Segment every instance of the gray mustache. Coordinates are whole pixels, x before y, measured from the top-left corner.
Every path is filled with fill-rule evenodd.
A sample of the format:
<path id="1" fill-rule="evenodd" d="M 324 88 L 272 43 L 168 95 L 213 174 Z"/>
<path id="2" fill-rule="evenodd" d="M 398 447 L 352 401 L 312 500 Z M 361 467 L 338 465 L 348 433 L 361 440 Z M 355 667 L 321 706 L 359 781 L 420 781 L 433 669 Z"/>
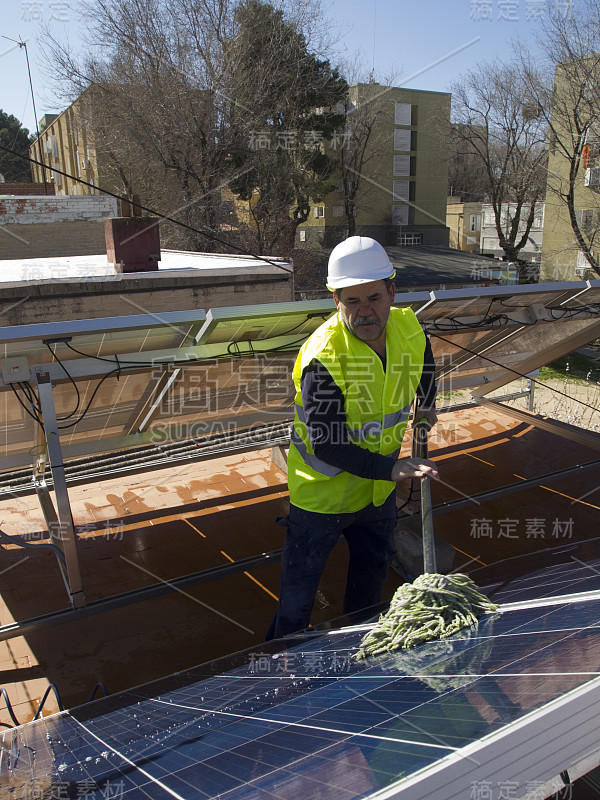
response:
<path id="1" fill-rule="evenodd" d="M 376 317 L 358 317 L 354 324 L 356 328 L 357 327 L 362 325 L 379 324 L 379 319 Z"/>

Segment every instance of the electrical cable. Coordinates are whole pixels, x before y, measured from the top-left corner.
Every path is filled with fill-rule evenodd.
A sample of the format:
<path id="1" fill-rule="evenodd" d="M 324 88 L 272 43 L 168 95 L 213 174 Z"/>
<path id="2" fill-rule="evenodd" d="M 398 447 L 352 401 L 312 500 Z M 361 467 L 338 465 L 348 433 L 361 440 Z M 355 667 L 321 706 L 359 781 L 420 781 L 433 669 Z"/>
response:
<path id="1" fill-rule="evenodd" d="M 39 719 L 45 703 L 51 691 L 54 693 L 58 708 L 61 713 L 65 710 L 58 690 L 55 684 L 50 683 L 46 689 L 44 694 L 38 705 L 32 721 L 35 721 Z M 8 713 L 15 727 L 19 727 L 23 724 L 18 719 L 15 714 L 8 694 L 6 688 L 0 686 L 0 694 L 4 699 Z M 93 701 L 97 691 L 101 689 L 106 697 L 110 696 L 103 682 L 97 682 L 87 702 L 89 703 Z"/>
<path id="2" fill-rule="evenodd" d="M 73 427 L 84 419 L 101 385 L 109 376 L 116 374 L 118 380 L 122 372 L 128 368 L 133 368 L 149 366 L 157 367 L 156 361 L 135 361 L 123 362 L 116 354 L 111 358 L 85 353 L 67 342 L 65 342 L 66 347 L 83 357 L 101 361 L 116 365 L 115 369 L 108 372 L 102 377 L 96 386 L 86 406 L 76 420 L 68 424 L 57 426 L 62 430 Z M 239 342 L 229 342 L 226 353 L 220 354 L 209 359 L 225 359 L 233 357 L 244 357 L 277 352 L 295 352 L 298 346 L 305 341 L 306 335 L 301 338 L 285 345 L 285 346 L 256 350 L 251 340 L 245 340 L 250 349 L 246 353 L 239 351 Z M 80 403 L 80 396 L 75 382 L 61 360 L 46 341 L 46 344 L 77 391 L 77 404 L 75 410 L 64 417 L 57 418 L 57 422 L 69 419 L 78 410 Z M 265 338 L 260 341 L 267 341 L 271 338 L 287 335 L 312 318 L 317 317 L 326 317 L 327 311 L 310 315 L 284 333 Z M 18 396 L 12 383 L 11 388 L 25 411 L 43 427 L 42 419 L 29 411 Z M 190 366 L 192 362 L 188 359 L 184 360 L 169 361 L 169 365 L 183 365 Z M 238 353 L 231 353 L 232 346 L 238 347 Z M 28 384 L 23 384 L 29 391 L 34 392 Z M 198 358 L 199 363 L 203 360 Z"/>
<path id="3" fill-rule="evenodd" d="M 95 697 L 97 690 L 100 689 L 104 692 L 104 697 L 108 697 L 109 694 L 103 682 L 97 682 L 87 702 L 89 703 L 93 701 Z"/>
<path id="4" fill-rule="evenodd" d="M 438 317 L 434 318 L 433 323 L 438 329 L 453 331 L 460 330 L 462 327 L 466 329 L 479 327 L 483 324 L 487 325 L 491 324 L 493 326 L 495 320 L 504 317 L 507 321 L 508 319 L 505 314 L 499 315 L 489 316 L 489 313 L 493 304 L 497 300 L 493 297 L 483 315 L 483 319 L 475 323 L 461 323 L 454 319 L 450 319 L 443 317 Z M 448 319 L 450 327 L 442 328 L 438 322 L 441 319 Z"/>
<path id="5" fill-rule="evenodd" d="M 448 320 L 451 324 L 447 327 L 443 327 L 436 321 L 442 318 L 433 319 L 433 326 L 426 326 L 424 331 L 476 357 L 482 358 L 521 377 L 528 379 L 540 385 L 545 385 L 512 368 L 507 367 L 492 359 L 457 343 L 449 341 L 439 334 L 433 328 L 457 332 L 481 327 L 499 322 L 501 327 L 511 322 L 518 324 L 526 324 L 509 318 L 506 314 L 489 315 L 494 302 L 501 298 L 492 298 L 482 319 L 475 323 L 462 323 L 456 320 Z M 124 362 L 120 360 L 117 354 L 110 358 L 85 353 L 74 346 L 69 342 L 65 342 L 66 346 L 78 355 L 116 365 L 116 367 L 101 378 L 87 404 L 77 420 L 67 425 L 58 425 L 62 429 L 72 427 L 81 422 L 88 412 L 92 402 L 104 380 L 111 375 L 116 373 L 118 380 L 122 372 L 128 368 L 137 368 L 147 366 L 156 367 L 156 361 L 130 361 Z M 243 340 L 249 349 L 243 353 L 239 347 L 241 341 L 230 342 L 227 346 L 227 352 L 210 357 L 215 360 L 240 357 L 254 357 L 260 354 L 294 352 L 299 345 L 303 343 L 306 337 L 302 337 L 283 346 L 271 348 L 256 349 L 252 340 Z M 327 312 L 320 312 L 307 317 L 285 332 L 260 340 L 265 341 L 289 334 L 313 317 L 319 317 L 326 318 Z M 560 394 L 589 408 L 595 410 L 592 406 L 552 387 L 545 387 L 558 394 Z M 76 386 L 71 376 L 55 352 L 51 350 L 50 345 L 46 343 L 69 379 Z M 584 309 L 571 309 L 574 315 L 587 311 L 592 314 L 596 309 L 595 304 Z M 183 365 L 190 366 L 190 359 L 168 362 L 172 365 Z M 64 420 L 71 416 L 76 411 L 60 419 Z M 570 309 L 559 309 L 564 312 Z M 39 418 L 33 417 L 41 423 Z"/>
<path id="6" fill-rule="evenodd" d="M 63 421 L 70 418 L 78 411 L 81 400 L 79 390 L 76 383 L 57 354 L 52 349 L 49 342 L 45 341 L 44 343 L 50 351 L 57 362 L 60 366 L 75 389 L 76 395 L 76 404 L 74 409 L 68 415 L 58 418 L 57 416 L 57 421 Z"/>
<path id="7" fill-rule="evenodd" d="M 31 411 L 23 401 L 19 395 L 18 390 L 14 387 L 22 385 L 18 384 L 10 383 L 9 386 L 11 390 L 15 396 L 17 400 L 27 414 L 44 429 L 43 423 L 42 421 L 35 411 Z"/>
<path id="8" fill-rule="evenodd" d="M 41 406 L 38 398 L 34 391 L 32 386 L 27 382 L 21 382 L 16 385 L 20 388 L 27 398 L 38 416 L 41 416 Z"/>
<path id="9" fill-rule="evenodd" d="M 116 363 L 117 367 L 104 375 L 100 380 L 90 398 L 85 408 L 81 413 L 78 419 L 66 425 L 59 425 L 58 429 L 65 429 L 73 427 L 83 420 L 86 415 L 97 392 L 101 385 L 110 375 L 117 374 L 117 380 L 123 369 L 121 365 L 123 364 L 116 355 L 114 360 L 103 357 L 90 355 L 84 353 L 71 346 L 70 343 L 66 343 L 68 347 L 79 354 L 88 358 L 93 358 L 111 363 Z M 239 357 L 253 356 L 269 353 L 278 353 L 295 352 L 299 345 L 305 341 L 306 335 L 301 338 L 282 347 L 278 347 L 259 350 L 254 350 L 251 339 L 247 342 L 250 348 L 249 352 L 245 353 L 239 352 Z M 238 346 L 239 342 L 230 342 L 228 346 L 228 353 L 212 357 L 207 360 L 216 359 L 226 359 L 236 356 L 229 351 L 232 345 Z M 157 366 L 156 362 L 139 362 L 125 362 L 130 366 L 134 365 L 139 366 Z M 190 366 L 193 362 L 189 360 L 182 360 L 178 361 L 170 361 L 168 365 L 178 365 L 178 364 Z M 198 359 L 199 364 L 202 360 Z"/>
<path id="10" fill-rule="evenodd" d="M 107 378 L 116 373 L 119 375 L 121 371 L 120 366 L 115 369 L 108 372 L 100 379 L 93 392 L 85 408 L 76 421 L 63 425 L 58 425 L 58 428 L 62 430 L 73 427 L 83 420 L 87 413 L 101 385 Z"/>
<path id="11" fill-rule="evenodd" d="M 211 356 L 208 360 L 226 359 L 232 357 L 244 357 L 273 352 L 288 352 L 294 350 L 298 342 L 303 342 L 307 336 L 303 335 L 300 339 L 280 347 L 268 348 L 258 350 L 254 347 L 253 340 L 244 340 L 229 342 L 227 346 L 227 352 Z M 145 361 L 141 360 L 129 361 L 119 360 L 118 354 L 108 357 L 85 353 L 74 346 L 69 342 L 65 342 L 66 346 L 75 353 L 83 357 L 115 364 L 120 368 L 124 369 L 126 365 L 133 368 L 148 366 L 157 367 L 157 361 Z M 310 314 L 294 326 L 286 331 L 258 340 L 262 342 L 288 335 L 312 318 L 321 318 L 325 319 L 330 316 L 329 312 L 321 312 L 314 314 Z M 168 361 L 170 366 L 185 365 L 189 366 L 194 361 L 189 359 Z M 245 352 L 239 350 L 239 346 L 243 342 L 248 345 L 249 350 Z M 238 353 L 231 353 L 231 347 L 238 347 Z"/>

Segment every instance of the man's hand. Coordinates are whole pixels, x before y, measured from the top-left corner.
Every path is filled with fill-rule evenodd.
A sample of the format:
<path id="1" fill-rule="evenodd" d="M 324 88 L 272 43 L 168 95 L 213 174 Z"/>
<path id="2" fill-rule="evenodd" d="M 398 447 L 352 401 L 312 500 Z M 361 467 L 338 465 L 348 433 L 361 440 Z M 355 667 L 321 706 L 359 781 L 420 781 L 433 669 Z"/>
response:
<path id="1" fill-rule="evenodd" d="M 410 458 L 397 460 L 393 466 L 391 480 L 398 481 L 405 478 L 420 477 L 428 477 L 436 479 L 439 477 L 437 468 L 434 462 L 428 459 Z"/>
<path id="2" fill-rule="evenodd" d="M 425 420 L 429 431 L 436 423 L 438 419 L 435 408 L 422 408 L 418 406 L 413 419 L 413 427 L 418 424 L 421 420 Z"/>

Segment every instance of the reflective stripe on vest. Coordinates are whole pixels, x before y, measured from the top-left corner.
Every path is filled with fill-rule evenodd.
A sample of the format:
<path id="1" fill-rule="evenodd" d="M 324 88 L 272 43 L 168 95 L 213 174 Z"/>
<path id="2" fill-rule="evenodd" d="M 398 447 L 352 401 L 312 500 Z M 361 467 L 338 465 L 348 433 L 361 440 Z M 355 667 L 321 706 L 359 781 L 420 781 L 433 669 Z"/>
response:
<path id="1" fill-rule="evenodd" d="M 408 420 L 412 403 L 409 405 L 399 411 L 388 414 L 385 417 L 383 427 L 380 420 L 372 420 L 368 421 L 359 429 L 348 429 L 348 433 L 350 437 L 361 440 L 365 440 L 368 435 L 380 435 L 384 430 L 392 427 L 400 423 Z"/>
<path id="2" fill-rule="evenodd" d="M 291 441 L 297 449 L 303 459 L 311 468 L 320 473 L 327 476 L 332 477 L 340 474 L 342 470 L 324 462 L 316 457 L 314 454 L 309 453 L 303 441 L 298 435 L 292 426 L 291 437 Z"/>
<path id="3" fill-rule="evenodd" d="M 305 445 L 294 429 L 292 427 L 291 434 L 291 441 L 298 451 L 304 460 L 310 467 L 323 475 L 331 477 L 336 476 L 344 471 L 331 465 L 319 459 L 313 454 L 309 453 Z M 400 453 L 399 449 L 390 454 L 390 457 L 397 459 Z"/>

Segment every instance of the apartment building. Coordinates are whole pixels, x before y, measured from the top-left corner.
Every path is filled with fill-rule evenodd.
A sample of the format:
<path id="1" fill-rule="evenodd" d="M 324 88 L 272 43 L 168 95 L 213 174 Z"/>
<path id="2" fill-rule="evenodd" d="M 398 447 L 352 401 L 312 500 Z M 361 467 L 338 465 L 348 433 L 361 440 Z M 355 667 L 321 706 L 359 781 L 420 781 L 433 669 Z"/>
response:
<path id="1" fill-rule="evenodd" d="M 554 86 L 553 131 L 548 136 L 548 175 L 544 229 L 540 276 L 540 280 L 570 280 L 597 278 L 576 237 L 565 198 L 572 192 L 575 215 L 581 234 L 596 259 L 600 254 L 600 135 L 597 109 L 585 105 L 585 93 L 577 91 L 580 78 L 578 67 L 557 67 Z M 579 160 L 577 172 L 572 171 L 577 154 Z M 576 117 L 577 125 L 571 123 Z"/>
<path id="2" fill-rule="evenodd" d="M 32 163 L 32 180 L 39 183 L 47 182 L 53 185 L 56 195 L 92 195 L 100 193 L 96 187 L 101 186 L 109 191 L 122 192 L 122 184 L 107 163 L 105 158 L 98 154 L 88 125 L 85 120 L 85 111 L 86 92 L 60 114 L 46 114 L 40 121 L 40 137 L 30 146 L 30 157 L 38 162 L 43 160 L 44 166 Z"/>
<path id="3" fill-rule="evenodd" d="M 446 226 L 447 177 L 448 173 L 448 140 L 450 121 L 450 94 L 386 86 L 375 83 L 351 85 L 349 94 L 350 104 L 346 128 L 324 144 L 334 156 L 350 144 L 353 114 L 370 113 L 376 122 L 366 152 L 356 204 L 356 234 L 371 236 L 385 245 L 403 246 L 418 245 L 448 245 L 448 230 Z M 312 206 L 309 219 L 297 229 L 297 244 L 301 247 L 331 247 L 347 235 L 348 222 L 344 206 L 344 187 L 340 176 L 335 180 L 336 188 L 323 201 Z"/>

